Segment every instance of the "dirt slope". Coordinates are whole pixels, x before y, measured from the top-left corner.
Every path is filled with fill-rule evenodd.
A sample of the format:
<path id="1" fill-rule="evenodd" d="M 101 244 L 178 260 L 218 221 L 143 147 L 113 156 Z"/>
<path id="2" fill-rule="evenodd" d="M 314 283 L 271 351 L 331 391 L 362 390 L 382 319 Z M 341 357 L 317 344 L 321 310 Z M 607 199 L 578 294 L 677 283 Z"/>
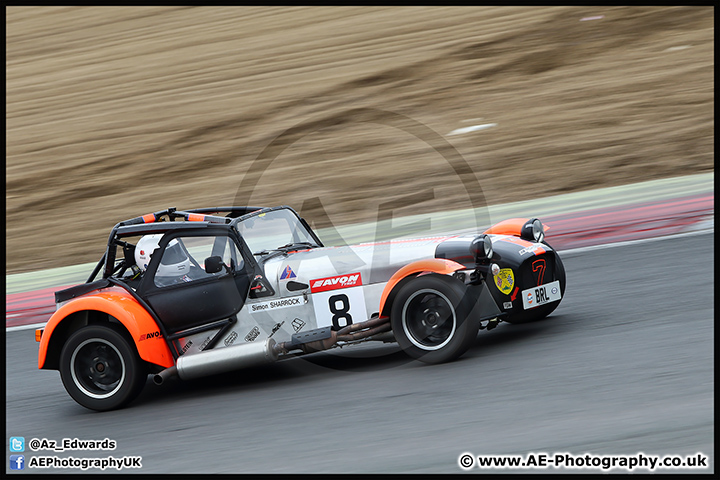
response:
<path id="1" fill-rule="evenodd" d="M 98 260 L 111 225 L 120 220 L 171 206 L 186 208 L 232 204 L 240 200 L 256 205 L 291 204 L 311 220 L 321 204 L 335 224 L 376 219 L 379 203 L 410 200 L 416 205 L 397 210 L 396 214 L 470 207 L 470 199 L 447 157 L 452 149 L 471 167 L 489 204 L 714 170 L 714 10 L 710 7 L 432 7 L 210 7 L 10 7 L 6 9 L 6 206 L 7 274 Z M 260 156 L 270 162 L 261 177 L 255 160 Z M 463 135 L 451 132 L 480 124 L 486 127 Z"/>

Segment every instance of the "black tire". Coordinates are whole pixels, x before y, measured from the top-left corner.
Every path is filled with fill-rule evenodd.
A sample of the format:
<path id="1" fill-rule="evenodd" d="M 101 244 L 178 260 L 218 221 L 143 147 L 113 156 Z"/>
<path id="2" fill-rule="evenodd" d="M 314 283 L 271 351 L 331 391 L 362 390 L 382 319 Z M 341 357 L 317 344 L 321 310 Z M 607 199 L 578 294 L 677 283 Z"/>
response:
<path id="1" fill-rule="evenodd" d="M 106 325 L 93 325 L 82 328 L 71 335 L 63 347 L 60 358 L 60 372 L 62 381 L 67 391 L 74 400 L 81 405 L 92 410 L 105 411 L 120 408 L 137 397 L 146 383 L 148 373 L 146 365 L 139 357 L 135 347 L 123 329 L 111 324 Z"/>
<path id="2" fill-rule="evenodd" d="M 566 276 L 564 266 L 558 254 L 555 258 L 556 273 L 555 278 L 560 281 L 561 300 L 560 300 L 513 315 L 510 315 L 504 320 L 511 324 L 520 324 L 538 321 L 545 318 L 553 312 L 559 305 L 565 296 L 566 282 Z"/>
<path id="3" fill-rule="evenodd" d="M 408 355 L 425 363 L 434 364 L 451 361 L 459 357 L 467 351 L 477 338 L 480 323 L 470 314 L 475 299 L 466 294 L 466 287 L 456 279 L 432 274 L 418 277 L 410 281 L 400 289 L 393 303 L 391 313 L 391 324 L 395 338 L 400 346 Z"/>

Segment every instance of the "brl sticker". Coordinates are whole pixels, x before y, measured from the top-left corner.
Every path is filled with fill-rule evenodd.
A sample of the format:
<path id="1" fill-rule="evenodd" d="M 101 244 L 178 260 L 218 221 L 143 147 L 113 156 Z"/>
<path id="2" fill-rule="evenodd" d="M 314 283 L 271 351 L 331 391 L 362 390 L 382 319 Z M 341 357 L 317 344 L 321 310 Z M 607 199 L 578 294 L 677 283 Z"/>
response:
<path id="1" fill-rule="evenodd" d="M 512 291 L 515 285 L 514 276 L 512 269 L 508 268 L 503 268 L 494 276 L 494 280 L 497 287 L 503 294 L 509 295 Z"/>

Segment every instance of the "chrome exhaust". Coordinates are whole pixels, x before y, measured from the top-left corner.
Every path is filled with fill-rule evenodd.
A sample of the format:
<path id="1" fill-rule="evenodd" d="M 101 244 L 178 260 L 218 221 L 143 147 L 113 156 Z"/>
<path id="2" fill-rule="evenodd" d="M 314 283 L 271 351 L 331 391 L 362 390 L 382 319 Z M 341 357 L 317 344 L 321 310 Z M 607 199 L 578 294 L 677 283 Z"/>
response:
<path id="1" fill-rule="evenodd" d="M 275 348 L 275 340 L 268 338 L 265 342 L 249 343 L 202 352 L 186 356 L 182 356 L 177 360 L 176 365 L 160 372 L 153 377 L 153 382 L 159 385 L 176 374 L 183 380 L 187 380 L 269 363 L 277 361 L 278 353 Z"/>

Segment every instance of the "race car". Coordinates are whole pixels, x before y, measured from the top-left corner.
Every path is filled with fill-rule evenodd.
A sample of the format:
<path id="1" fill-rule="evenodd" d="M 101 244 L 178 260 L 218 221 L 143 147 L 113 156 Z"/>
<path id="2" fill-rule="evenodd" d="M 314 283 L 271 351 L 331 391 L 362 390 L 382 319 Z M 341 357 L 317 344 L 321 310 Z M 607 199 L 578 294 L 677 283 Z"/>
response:
<path id="1" fill-rule="evenodd" d="M 57 310 L 35 336 L 39 344 L 38 368 L 58 370 L 67 392 L 79 404 L 99 412 L 119 408 L 135 399 L 151 376 L 157 385 L 172 377 L 188 380 L 367 341 L 395 342 L 411 357 L 426 363 L 441 363 L 456 359 L 471 347 L 481 329 L 490 330 L 500 322 L 521 323 L 547 317 L 564 297 L 566 279 L 561 257 L 545 240 L 545 228 L 539 219 L 514 218 L 496 224 L 480 234 L 440 236 L 326 247 L 304 219 L 288 206 L 266 208 L 234 206 L 185 210 L 170 208 L 117 223 L 111 231 L 105 252 L 85 283 L 55 293 Z"/>

